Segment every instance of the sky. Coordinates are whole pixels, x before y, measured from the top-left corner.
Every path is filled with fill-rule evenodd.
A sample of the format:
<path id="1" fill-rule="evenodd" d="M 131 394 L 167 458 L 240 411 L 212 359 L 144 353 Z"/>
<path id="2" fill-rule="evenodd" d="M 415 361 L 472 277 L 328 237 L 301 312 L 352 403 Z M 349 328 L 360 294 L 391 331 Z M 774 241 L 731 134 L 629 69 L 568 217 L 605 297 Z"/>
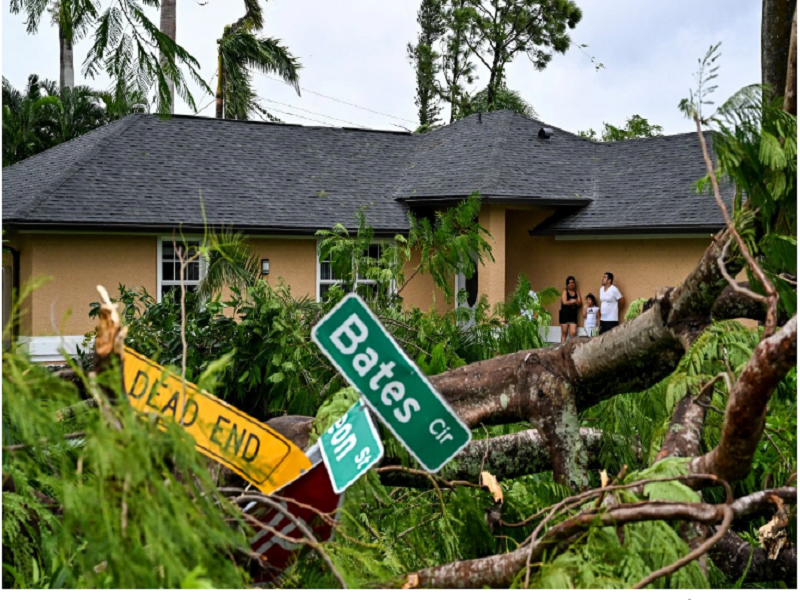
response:
<path id="1" fill-rule="evenodd" d="M 743 86 L 760 81 L 760 26 L 761 0 L 575 0 L 583 12 L 583 19 L 572 32 L 573 45 L 565 55 L 556 55 L 544 71 L 536 71 L 525 56 L 519 56 L 509 68 L 506 82 L 534 107 L 542 121 L 573 132 L 590 128 L 600 130 L 604 121 L 618 126 L 637 113 L 670 134 L 693 130 L 677 107 L 695 83 L 698 61 L 713 43 L 722 42 L 722 55 L 715 101 L 722 102 Z M 416 39 L 418 0 L 271 0 L 265 4 L 265 34 L 282 40 L 301 61 L 300 84 L 303 89 L 299 97 L 291 87 L 260 74 L 255 75 L 256 90 L 264 105 L 285 122 L 396 130 L 417 127 L 414 71 L 407 58 L 406 44 Z M 23 87 L 30 72 L 58 81 L 58 30 L 46 22 L 35 36 L 26 33 L 23 16 L 10 14 L 9 0 L 3 0 L 2 25 L 2 73 L 15 87 Z M 201 63 L 201 76 L 215 88 L 216 42 L 224 27 L 244 13 L 243 0 L 178 0 L 177 41 Z M 76 45 L 76 82 L 106 88 L 109 79 L 86 80 L 80 68 L 92 41 L 87 38 Z M 201 115 L 214 116 L 213 99 L 198 87 L 192 88 Z M 486 69 L 479 65 L 475 92 L 486 84 Z M 177 99 L 176 113 L 195 114 L 184 101 Z M 100 0 L 105 9 L 113 0 Z"/>

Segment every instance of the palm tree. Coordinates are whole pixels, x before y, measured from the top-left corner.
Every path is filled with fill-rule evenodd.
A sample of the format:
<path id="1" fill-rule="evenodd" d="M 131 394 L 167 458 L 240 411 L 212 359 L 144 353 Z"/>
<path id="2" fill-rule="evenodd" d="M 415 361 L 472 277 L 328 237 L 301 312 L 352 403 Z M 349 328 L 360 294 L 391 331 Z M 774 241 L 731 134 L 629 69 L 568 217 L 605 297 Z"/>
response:
<path id="1" fill-rule="evenodd" d="M 174 42 L 176 41 L 176 0 L 161 0 L 160 27 L 161 32 L 168 37 Z M 167 82 L 167 87 L 169 91 L 170 101 L 167 113 L 174 113 L 174 82 L 169 78 Z M 164 52 L 162 49 L 162 67 L 167 62 L 164 56 Z"/>
<path id="2" fill-rule="evenodd" d="M 68 141 L 106 124 L 111 120 L 107 111 L 102 102 L 101 94 L 86 86 L 64 87 L 58 88 L 54 82 L 45 81 L 44 86 L 49 96 L 57 98 L 58 102 L 49 103 L 47 111 L 47 127 L 54 145 Z"/>
<path id="3" fill-rule="evenodd" d="M 54 23 L 58 25 L 60 54 L 60 88 L 74 87 L 74 61 L 73 44 L 85 34 L 88 27 L 97 16 L 98 7 L 96 0 L 10 0 L 10 9 L 13 14 L 24 12 L 27 17 L 27 33 L 36 33 L 42 16 L 46 10 L 52 14 Z"/>
<path id="4" fill-rule="evenodd" d="M 23 92 L 14 88 L 7 79 L 3 78 L 3 168 L 56 145 L 71 140 L 107 123 L 116 117 L 105 108 L 100 94 L 85 86 L 65 87 L 61 88 L 53 81 L 40 79 L 36 74 L 29 76 L 27 86 Z"/>
<path id="5" fill-rule="evenodd" d="M 216 117 L 245 120 L 257 113 L 270 118 L 269 114 L 258 102 L 252 83 L 250 69 L 264 73 L 274 73 L 281 77 L 284 81 L 293 85 L 300 96 L 298 71 L 301 67 L 300 63 L 277 38 L 260 37 L 256 34 L 263 26 L 262 10 L 258 0 L 245 0 L 246 12 L 244 16 L 233 24 L 225 27 L 222 38 L 218 39 L 218 79 L 216 99 Z"/>
<path id="6" fill-rule="evenodd" d="M 50 147 L 52 135 L 48 130 L 49 107 L 59 101 L 48 94 L 44 84 L 37 75 L 30 75 L 25 91 L 16 90 L 4 76 L 2 80 L 3 117 L 2 122 L 3 136 L 2 140 L 3 168 L 11 165 Z"/>

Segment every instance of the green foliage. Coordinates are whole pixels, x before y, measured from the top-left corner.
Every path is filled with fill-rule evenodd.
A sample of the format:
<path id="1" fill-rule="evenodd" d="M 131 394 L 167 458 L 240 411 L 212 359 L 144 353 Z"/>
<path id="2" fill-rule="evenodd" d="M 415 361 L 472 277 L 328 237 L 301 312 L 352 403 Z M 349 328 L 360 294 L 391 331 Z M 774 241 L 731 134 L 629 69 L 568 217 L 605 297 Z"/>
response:
<path id="1" fill-rule="evenodd" d="M 643 311 L 645 306 L 649 299 L 645 298 L 638 298 L 633 301 L 630 305 L 625 315 L 624 320 L 629 321 L 634 319 L 640 315 Z"/>
<path id="2" fill-rule="evenodd" d="M 299 71 L 302 65 L 277 38 L 259 36 L 258 33 L 263 26 L 262 8 L 258 2 L 247 1 L 245 15 L 234 24 L 226 26 L 221 38 L 217 40 L 218 68 L 218 94 L 222 93 L 223 113 L 217 116 L 230 119 L 247 120 L 258 115 L 273 121 L 277 120 L 259 103 L 252 81 L 251 70 L 266 74 L 274 74 L 293 86 L 299 95 Z"/>
<path id="3" fill-rule="evenodd" d="M 174 85 L 174 92 L 185 101 L 194 112 L 198 110 L 182 70 L 186 69 L 191 80 L 207 93 L 213 93 L 200 75 L 198 61 L 181 46 L 174 41 L 149 19 L 142 6 L 159 7 L 159 0 L 113 0 L 105 11 L 96 19 L 93 44 L 84 63 L 83 75 L 93 79 L 102 69 L 113 80 L 116 97 L 132 87 L 139 95 L 145 96 L 155 89 L 155 104 L 161 113 L 167 113 L 172 105 L 173 97 L 169 84 Z"/>
<path id="4" fill-rule="evenodd" d="M 604 122 L 604 129 L 599 136 L 593 129 L 577 132 L 580 136 L 593 141 L 597 141 L 610 142 L 630 139 L 660 137 L 664 129 L 660 126 L 650 124 L 647 119 L 637 114 L 635 114 L 627 119 L 625 125 L 620 128 Z"/>
<path id="5" fill-rule="evenodd" d="M 443 0 L 422 0 L 418 12 L 417 21 L 420 27 L 417 44 L 408 44 L 407 49 L 408 59 L 415 68 L 417 84 L 415 102 L 418 108 L 418 112 L 420 127 L 426 129 L 437 125 L 441 108 L 438 104 L 436 93 L 436 80 L 440 55 L 436 51 L 434 46 L 444 32 L 445 26 L 445 20 L 443 12 Z"/>
<path id="6" fill-rule="evenodd" d="M 244 572 L 246 535 L 233 506 L 216 495 L 203 457 L 195 449 L 193 441 L 174 424 L 165 429 L 135 414 L 125 403 L 59 423 L 55 411 L 81 401 L 77 388 L 32 363 L 20 352 L 3 352 L 3 586 L 25 588 L 117 588 L 242 587 L 248 582 Z M 98 378 L 98 383 L 116 390 L 119 371 L 111 371 Z M 84 437 L 73 440 L 63 437 L 76 430 L 86 432 Z M 7 447 L 14 444 L 27 446 L 10 452 Z"/>
<path id="7" fill-rule="evenodd" d="M 85 86 L 59 88 L 56 83 L 49 80 L 41 80 L 34 74 L 29 77 L 24 91 L 15 89 L 7 79 L 3 78 L 3 167 L 9 166 L 61 143 L 74 139 L 112 121 L 130 114 L 132 105 L 144 99 L 130 88 L 119 93 L 99 92 Z"/>
<path id="8" fill-rule="evenodd" d="M 494 100 L 490 107 L 488 100 L 488 88 L 485 88 L 464 101 L 464 106 L 462 110 L 459 114 L 459 118 L 463 118 L 472 114 L 508 109 L 528 118 L 533 119 L 537 119 L 537 114 L 533 106 L 526 101 L 522 96 L 520 92 L 508 89 L 503 82 L 495 91 Z"/>
<path id="9" fill-rule="evenodd" d="M 467 36 L 466 44 L 472 50 L 475 57 L 489 70 L 486 94 L 486 103 L 489 110 L 496 110 L 498 90 L 503 86 L 507 66 L 519 54 L 526 54 L 535 69 L 542 70 L 549 64 L 554 52 L 564 54 L 571 44 L 567 29 L 574 29 L 582 17 L 582 12 L 572 0 L 513 0 L 509 1 L 493 0 L 468 0 L 456 11 L 464 23 Z"/>

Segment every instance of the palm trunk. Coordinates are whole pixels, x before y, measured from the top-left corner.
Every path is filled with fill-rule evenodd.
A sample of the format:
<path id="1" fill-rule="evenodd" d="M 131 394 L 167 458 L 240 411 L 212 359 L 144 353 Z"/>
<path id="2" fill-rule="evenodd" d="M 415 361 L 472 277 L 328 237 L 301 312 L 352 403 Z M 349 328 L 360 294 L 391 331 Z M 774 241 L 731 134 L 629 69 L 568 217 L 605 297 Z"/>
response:
<path id="1" fill-rule="evenodd" d="M 160 30 L 174 42 L 176 41 L 176 4 L 177 0 L 162 0 L 161 4 L 160 23 Z M 171 78 L 167 78 L 167 85 L 170 95 L 169 113 L 174 113 L 174 82 Z M 165 59 L 162 53 L 161 61 L 163 66 Z"/>
<path id="2" fill-rule="evenodd" d="M 221 53 L 218 56 L 218 78 L 216 97 L 216 118 L 220 119 L 223 118 L 223 85 L 224 75 L 222 63 L 222 58 Z"/>
<path id="3" fill-rule="evenodd" d="M 770 86 L 770 99 L 783 94 L 785 90 L 793 16 L 796 6 L 796 0 L 763 0 L 762 7 L 761 50 L 762 83 Z"/>
<path id="4" fill-rule="evenodd" d="M 73 42 L 66 37 L 63 27 L 59 24 L 60 65 L 60 86 L 62 90 L 67 87 L 74 88 L 74 59 Z"/>

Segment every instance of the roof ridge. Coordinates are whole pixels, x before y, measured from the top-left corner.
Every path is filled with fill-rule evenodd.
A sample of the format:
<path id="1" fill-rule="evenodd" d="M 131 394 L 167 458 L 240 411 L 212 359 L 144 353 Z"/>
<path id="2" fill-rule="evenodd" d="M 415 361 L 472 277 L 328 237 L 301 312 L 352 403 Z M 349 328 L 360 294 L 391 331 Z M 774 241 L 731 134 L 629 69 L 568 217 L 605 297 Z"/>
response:
<path id="1" fill-rule="evenodd" d="M 105 148 L 114 140 L 126 131 L 143 117 L 145 113 L 138 113 L 130 116 L 129 123 L 123 127 L 121 127 L 116 136 L 111 135 L 105 140 L 98 142 L 97 147 L 91 152 L 89 152 L 82 162 L 74 164 L 72 170 L 60 177 L 51 185 L 50 190 L 43 193 L 40 198 L 33 198 L 24 212 L 18 212 L 16 218 L 23 218 L 27 217 L 40 205 L 54 193 L 67 181 L 73 177 L 100 153 Z"/>
<path id="2" fill-rule="evenodd" d="M 332 126 L 318 125 L 309 125 L 298 123 L 292 123 L 265 121 L 218 118 L 201 115 L 175 114 L 171 114 L 169 118 L 215 122 L 232 123 L 243 125 L 290 127 L 309 129 L 336 130 L 349 131 L 360 131 L 372 133 L 383 133 L 407 136 L 414 135 L 413 132 L 369 128 L 367 127 L 358 127 L 331 125 Z M 153 113 L 146 116 L 158 116 Z"/>

